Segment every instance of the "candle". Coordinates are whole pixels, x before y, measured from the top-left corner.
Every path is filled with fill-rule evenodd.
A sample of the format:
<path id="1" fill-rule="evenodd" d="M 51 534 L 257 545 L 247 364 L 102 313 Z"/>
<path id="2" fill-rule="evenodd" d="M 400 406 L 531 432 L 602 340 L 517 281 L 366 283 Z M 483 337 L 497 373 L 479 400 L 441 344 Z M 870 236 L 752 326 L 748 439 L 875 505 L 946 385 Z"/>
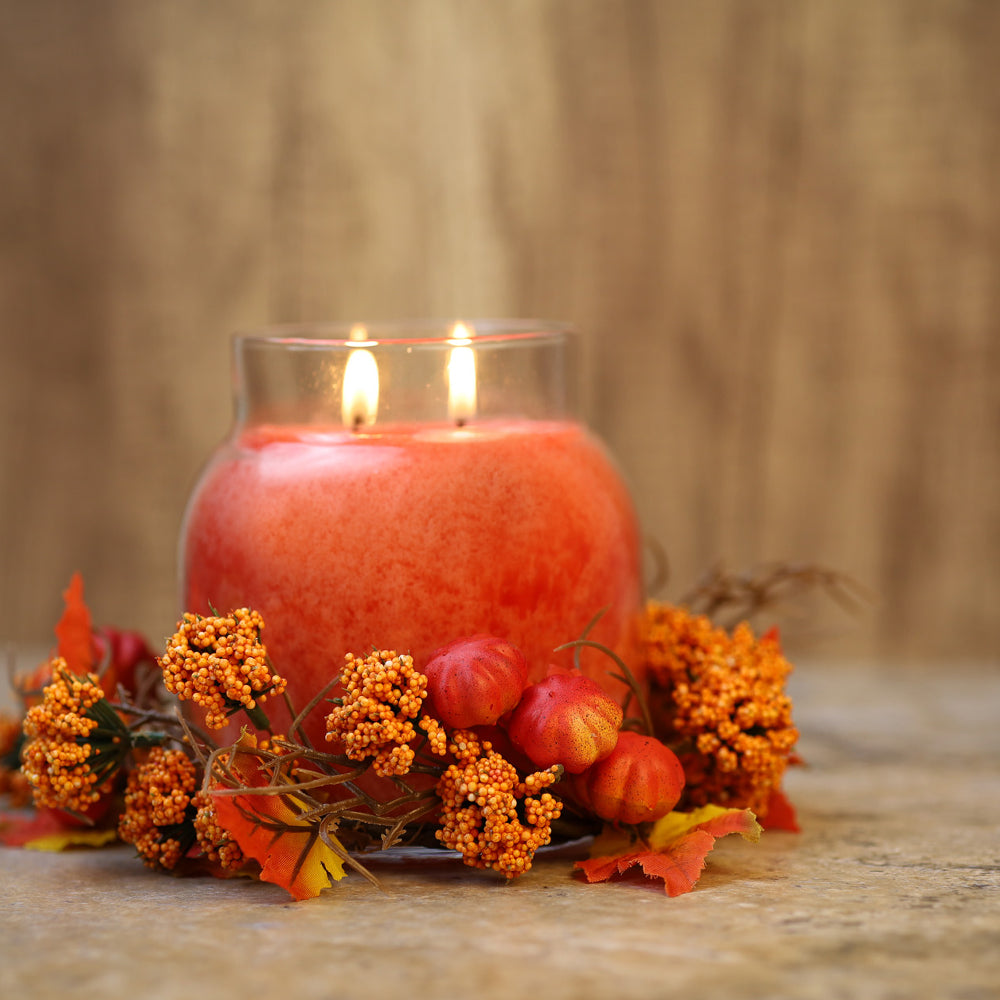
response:
<path id="1" fill-rule="evenodd" d="M 506 639 L 523 649 L 534 681 L 546 675 L 552 664 L 569 667 L 573 653 L 553 649 L 580 636 L 596 614 L 604 612 L 590 636 L 634 661 L 635 626 L 641 599 L 638 533 L 630 497 L 603 448 L 578 421 L 562 416 L 501 413 L 517 395 L 505 350 L 517 354 L 518 343 L 453 335 L 433 346 L 446 353 L 447 419 L 375 419 L 375 373 L 398 390 L 411 383 L 400 377 L 422 343 L 375 360 L 385 341 L 345 341 L 331 349 L 348 355 L 340 385 L 340 421 L 324 420 L 311 391 L 280 421 L 271 419 L 280 408 L 243 400 L 235 434 L 209 463 L 188 505 L 182 539 L 183 595 L 186 609 L 204 612 L 248 605 L 260 610 L 266 623 L 265 639 L 277 672 L 289 678 L 289 693 L 298 708 L 339 671 L 345 653 L 390 647 L 413 655 L 418 668 L 436 648 L 462 636 L 486 632 Z M 615 663 L 596 650 L 581 651 L 582 668 L 621 699 L 626 689 L 607 675 Z M 490 403 L 491 370 L 498 350 L 503 358 L 504 406 Z M 317 349 L 299 343 L 286 349 L 304 351 L 310 372 L 320 369 Z M 418 397 L 443 392 L 417 377 Z M 255 395 L 254 373 L 244 378 L 243 395 Z M 270 386 L 256 397 L 277 395 Z M 378 397 L 389 407 L 388 390 Z"/>

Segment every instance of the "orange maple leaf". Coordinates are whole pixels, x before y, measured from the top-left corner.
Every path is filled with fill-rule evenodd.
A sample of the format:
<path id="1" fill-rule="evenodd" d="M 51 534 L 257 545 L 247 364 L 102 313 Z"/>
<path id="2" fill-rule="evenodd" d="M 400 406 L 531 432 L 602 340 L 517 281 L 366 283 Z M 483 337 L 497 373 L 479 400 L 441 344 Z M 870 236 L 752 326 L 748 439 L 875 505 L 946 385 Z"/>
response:
<path id="1" fill-rule="evenodd" d="M 85 602 L 82 575 L 76 571 L 72 577 L 68 588 L 63 594 L 65 605 L 63 613 L 55 628 L 58 654 L 64 659 L 72 673 L 83 674 L 93 669 L 94 659 L 93 632 L 91 614 Z"/>
<path id="2" fill-rule="evenodd" d="M 294 794 L 294 785 L 288 785 L 289 792 L 276 791 L 265 794 L 242 794 L 217 783 L 211 791 L 218 822 L 238 844 L 244 854 L 260 863 L 262 879 L 284 887 L 296 900 L 311 898 L 346 874 L 344 867 L 346 851 L 331 831 L 321 835 L 319 820 L 300 819 L 308 807 Z M 263 788 L 269 785 L 257 759 L 246 753 L 235 770 L 247 788 Z M 252 746 L 257 741 L 245 734 L 240 743 Z"/>
<path id="3" fill-rule="evenodd" d="M 296 900 L 311 898 L 346 874 L 341 856 L 321 839 L 319 821 L 303 822 L 298 819 L 301 813 L 293 796 L 274 794 L 233 796 L 215 790 L 213 798 L 218 821 L 236 841 L 245 855 L 254 859 L 261 865 L 261 879 L 284 887 Z M 339 844 L 335 837 L 328 834 L 331 840 Z"/>
<path id="4" fill-rule="evenodd" d="M 688 813 L 672 812 L 655 823 L 645 841 L 641 842 L 620 831 L 613 831 L 598 838 L 592 850 L 593 858 L 575 863 L 589 882 L 606 881 L 638 865 L 647 876 L 662 879 L 666 893 L 672 897 L 692 891 L 717 838 L 732 833 L 738 833 L 748 840 L 756 842 L 761 834 L 761 826 L 749 809 L 727 809 L 710 805 Z"/>

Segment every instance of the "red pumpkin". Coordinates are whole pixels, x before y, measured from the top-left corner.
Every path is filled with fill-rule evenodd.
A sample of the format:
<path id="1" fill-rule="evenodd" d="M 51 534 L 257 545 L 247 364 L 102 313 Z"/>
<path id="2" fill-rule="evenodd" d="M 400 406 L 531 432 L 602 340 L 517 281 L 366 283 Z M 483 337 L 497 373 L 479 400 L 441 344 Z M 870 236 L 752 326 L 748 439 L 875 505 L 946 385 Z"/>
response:
<path id="1" fill-rule="evenodd" d="M 552 675 L 526 689 L 507 726 L 511 738 L 537 767 L 544 768 L 560 763 L 568 773 L 580 773 L 611 752 L 616 745 L 623 716 L 622 708 L 591 679 L 579 673 L 563 673 Z"/>
<path id="2" fill-rule="evenodd" d="M 616 747 L 609 755 L 596 763 L 574 781 L 574 792 L 583 805 L 603 819 L 617 823 L 634 824 L 655 821 L 670 812 L 678 802 L 685 783 L 683 768 L 676 754 L 657 739 L 627 731 L 620 734 Z"/>
<path id="3" fill-rule="evenodd" d="M 528 667 L 524 656 L 519 649 L 502 639 L 484 634 L 456 640 L 435 652 L 422 670 L 427 679 L 428 694 L 437 718 L 450 728 L 468 728 L 481 725 L 492 725 L 517 704 L 527 683 Z"/>

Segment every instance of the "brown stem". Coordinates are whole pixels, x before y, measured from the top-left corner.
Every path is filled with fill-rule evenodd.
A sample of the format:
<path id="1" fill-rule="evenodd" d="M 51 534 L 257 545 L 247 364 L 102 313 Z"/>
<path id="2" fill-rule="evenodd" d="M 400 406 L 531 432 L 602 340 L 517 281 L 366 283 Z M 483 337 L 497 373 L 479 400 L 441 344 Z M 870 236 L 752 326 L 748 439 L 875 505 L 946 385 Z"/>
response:
<path id="1" fill-rule="evenodd" d="M 643 724 L 648 735 L 652 736 L 654 731 L 652 720 L 645 695 L 633 673 L 621 657 L 608 647 L 602 644 L 591 640 L 579 639 L 556 648 L 556 652 L 568 648 L 585 646 L 597 649 L 612 658 L 621 670 L 621 674 L 614 674 L 609 671 L 609 675 L 623 682 L 629 689 L 636 701 L 642 714 Z"/>
<path id="2" fill-rule="evenodd" d="M 339 683 L 339 678 L 334 678 L 318 691 L 299 714 L 294 716 L 288 735 L 296 733 L 300 736 L 304 745 L 312 749 L 312 745 L 302 728 L 304 721 L 335 685 Z M 290 714 L 292 714 L 291 702 L 286 693 L 286 704 L 288 705 Z"/>
<path id="3" fill-rule="evenodd" d="M 871 602 L 872 597 L 862 586 L 845 574 L 816 565 L 779 562 L 749 572 L 739 573 L 727 572 L 719 565 L 710 570 L 678 603 L 716 620 L 716 624 L 730 628 L 764 610 L 812 589 L 821 589 L 836 603 L 850 613 L 859 613 L 862 604 Z"/>
<path id="4" fill-rule="evenodd" d="M 586 625 L 578 638 L 581 641 L 586 640 L 589 634 L 599 621 L 609 609 L 609 607 L 604 607 L 598 611 Z M 580 670 L 580 654 L 581 646 L 576 644 L 571 645 L 575 645 L 573 656 L 573 665 L 575 670 Z M 558 647 L 553 651 L 557 652 L 565 648 L 571 643 L 563 646 Z"/>

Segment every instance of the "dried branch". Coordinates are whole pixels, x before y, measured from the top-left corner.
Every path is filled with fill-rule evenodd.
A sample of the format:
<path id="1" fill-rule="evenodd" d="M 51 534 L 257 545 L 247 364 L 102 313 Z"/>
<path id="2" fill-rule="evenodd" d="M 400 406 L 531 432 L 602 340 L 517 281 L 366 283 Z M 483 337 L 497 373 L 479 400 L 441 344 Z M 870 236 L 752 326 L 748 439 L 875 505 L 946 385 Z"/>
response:
<path id="1" fill-rule="evenodd" d="M 677 602 L 694 612 L 707 615 L 723 627 L 732 628 L 740 621 L 750 619 L 764 610 L 772 611 L 790 601 L 799 599 L 809 591 L 820 590 L 851 615 L 860 613 L 863 603 L 871 603 L 872 597 L 860 584 L 845 574 L 816 565 L 779 562 L 744 573 L 731 573 L 718 566 L 709 571 L 694 587 Z"/>

